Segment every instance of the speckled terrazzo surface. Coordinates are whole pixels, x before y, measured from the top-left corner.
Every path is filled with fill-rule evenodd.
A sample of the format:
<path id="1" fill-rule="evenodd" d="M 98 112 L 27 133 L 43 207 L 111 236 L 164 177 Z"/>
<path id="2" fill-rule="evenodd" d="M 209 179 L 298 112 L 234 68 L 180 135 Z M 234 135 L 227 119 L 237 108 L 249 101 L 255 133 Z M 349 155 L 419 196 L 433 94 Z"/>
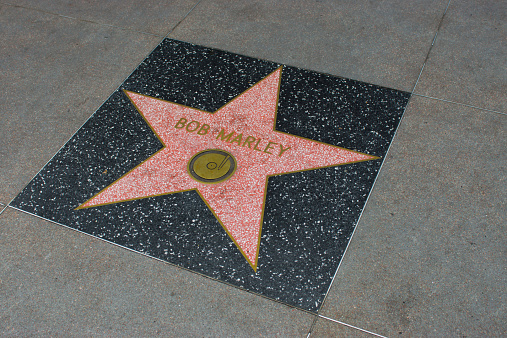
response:
<path id="1" fill-rule="evenodd" d="M 336 77 L 172 40 L 166 38 L 23 190 L 10 205 L 25 211 L 142 253 L 305 310 L 316 312 L 321 305 L 362 210 L 409 98 L 409 93 Z M 278 96 L 275 131 L 321 143 L 372 156 L 367 162 L 337 164 L 326 163 L 327 167 L 269 177 L 263 196 L 265 200 L 257 256 L 254 270 L 214 213 L 203 199 L 198 189 L 170 194 L 148 194 L 137 199 L 118 198 L 116 203 L 76 209 L 164 148 L 164 144 L 126 94 L 130 92 L 213 113 L 278 70 L 280 80 L 274 87 Z M 249 198 L 237 195 L 237 215 L 249 206 Z M 239 187 L 228 194 L 229 203 L 234 204 L 235 192 L 240 192 Z M 185 143 L 180 142 L 178 151 L 185 153 Z M 327 155 L 315 152 L 316 159 Z M 239 169 L 242 156 L 234 154 L 238 159 Z"/>

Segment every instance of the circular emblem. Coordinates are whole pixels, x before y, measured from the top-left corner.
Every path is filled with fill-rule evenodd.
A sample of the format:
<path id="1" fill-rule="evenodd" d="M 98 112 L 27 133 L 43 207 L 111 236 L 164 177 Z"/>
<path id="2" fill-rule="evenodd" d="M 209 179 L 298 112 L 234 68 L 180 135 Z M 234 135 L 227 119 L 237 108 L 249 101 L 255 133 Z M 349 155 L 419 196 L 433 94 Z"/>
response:
<path id="1" fill-rule="evenodd" d="M 190 160 L 188 164 L 188 171 L 191 177 L 196 180 L 203 183 L 209 183 L 209 184 L 222 182 L 230 178 L 236 169 L 236 161 L 232 155 L 226 151 L 215 149 L 209 149 L 195 154 Z"/>

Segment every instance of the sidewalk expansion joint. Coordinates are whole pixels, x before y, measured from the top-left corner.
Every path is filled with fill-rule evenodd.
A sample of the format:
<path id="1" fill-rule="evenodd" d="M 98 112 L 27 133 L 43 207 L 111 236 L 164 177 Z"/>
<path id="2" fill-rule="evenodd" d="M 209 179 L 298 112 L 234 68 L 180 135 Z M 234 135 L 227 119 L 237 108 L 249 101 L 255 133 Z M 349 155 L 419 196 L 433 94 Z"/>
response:
<path id="1" fill-rule="evenodd" d="M 352 237 L 409 100 L 410 93 L 298 68 L 171 39 L 164 39 L 53 157 L 9 205 L 15 208 L 117 245 L 314 314 L 321 308 Z"/>
<path id="2" fill-rule="evenodd" d="M 507 115 L 507 112 L 502 112 L 485 108 L 467 104 L 462 103 L 450 100 L 443 99 L 420 94 L 411 94 L 414 96 L 422 97 L 430 99 L 435 100 L 441 101 L 449 103 L 468 107 L 484 111 L 491 113 L 499 114 L 503 115 Z"/>
<path id="3" fill-rule="evenodd" d="M 418 83 L 423 73 L 423 71 L 428 60 L 431 52 L 435 43 L 436 43 L 437 37 L 442 24 L 448 9 L 451 2 L 451 0 L 448 0 L 448 2 L 443 14 L 438 25 L 433 39 L 429 49 L 424 60 L 419 74 L 413 88 L 412 89 L 411 93 L 413 94 L 414 93 Z"/>
<path id="4" fill-rule="evenodd" d="M 85 19 L 70 16 L 52 12 L 43 10 L 36 8 L 8 3 L 4 2 L 0 2 L 0 4 L 17 8 L 21 8 L 24 9 L 38 12 L 63 18 L 92 24 L 101 26 L 108 27 L 140 34 L 147 35 L 155 36 L 157 37 L 164 38 L 164 35 L 158 34 L 147 32 L 135 30 L 128 28 L 114 25 L 110 24 L 102 23 L 96 21 Z"/>

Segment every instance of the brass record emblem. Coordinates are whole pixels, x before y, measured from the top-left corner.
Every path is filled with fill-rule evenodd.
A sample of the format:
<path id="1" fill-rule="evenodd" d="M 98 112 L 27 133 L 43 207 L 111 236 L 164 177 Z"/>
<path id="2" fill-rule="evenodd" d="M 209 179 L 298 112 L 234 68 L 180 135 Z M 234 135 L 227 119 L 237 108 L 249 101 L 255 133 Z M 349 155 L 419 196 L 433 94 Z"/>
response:
<path id="1" fill-rule="evenodd" d="M 226 151 L 215 149 L 209 149 L 195 154 L 188 163 L 188 171 L 191 177 L 199 182 L 212 184 L 213 183 L 218 183 L 226 180 L 230 178 L 236 169 L 236 161 L 232 155 Z"/>

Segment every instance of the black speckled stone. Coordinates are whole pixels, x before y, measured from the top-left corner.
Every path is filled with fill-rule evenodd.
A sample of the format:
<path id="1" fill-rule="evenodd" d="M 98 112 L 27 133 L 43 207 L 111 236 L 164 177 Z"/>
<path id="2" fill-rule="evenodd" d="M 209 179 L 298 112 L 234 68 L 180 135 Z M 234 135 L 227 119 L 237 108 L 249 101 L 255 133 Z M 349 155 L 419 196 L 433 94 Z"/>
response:
<path id="1" fill-rule="evenodd" d="M 155 197 L 79 210 L 74 209 L 160 149 L 162 145 L 122 91 L 124 89 L 213 112 L 276 69 L 278 64 L 167 39 L 155 50 L 55 156 L 13 201 L 11 206 L 134 250 L 309 311 L 317 311 L 320 307 L 377 175 L 382 159 L 273 177 L 269 178 L 257 273 L 253 271 L 232 241 L 195 191 Z M 286 66 L 283 68 L 276 128 L 281 131 L 381 157 L 385 155 L 409 98 L 408 93 Z"/>

